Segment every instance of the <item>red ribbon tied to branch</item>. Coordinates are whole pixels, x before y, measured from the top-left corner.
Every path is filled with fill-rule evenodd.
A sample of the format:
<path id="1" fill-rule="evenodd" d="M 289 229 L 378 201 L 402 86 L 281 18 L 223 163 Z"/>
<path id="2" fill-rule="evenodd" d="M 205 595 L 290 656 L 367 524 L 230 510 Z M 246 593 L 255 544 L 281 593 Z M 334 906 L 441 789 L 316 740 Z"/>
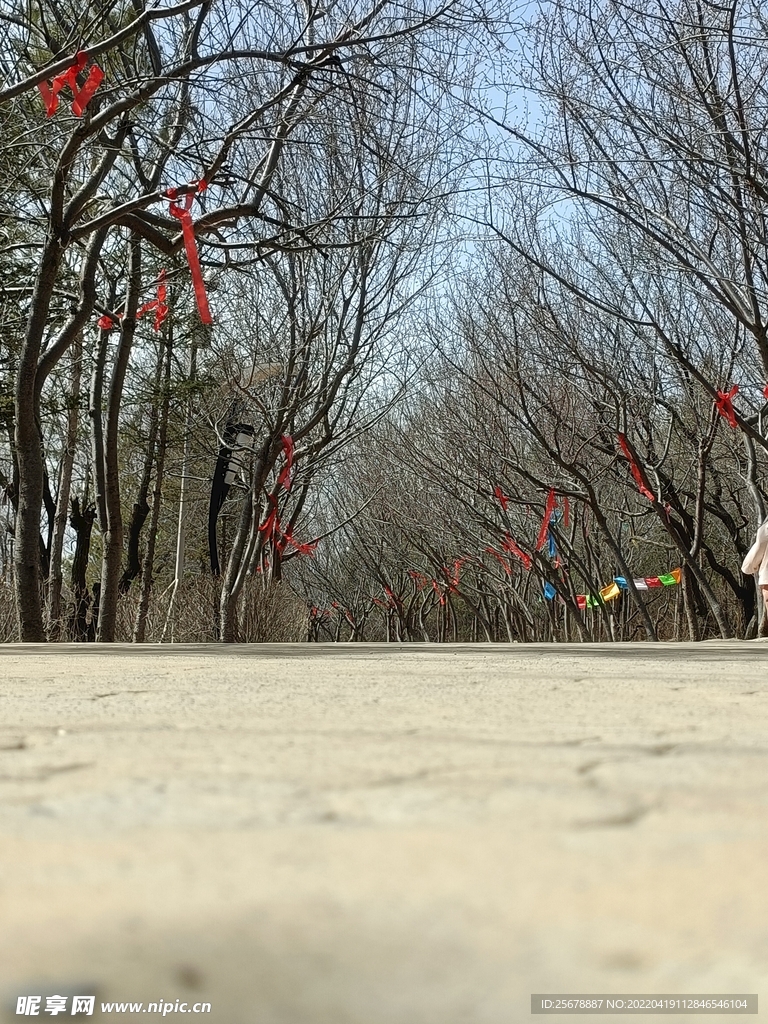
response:
<path id="1" fill-rule="evenodd" d="M 654 501 L 655 497 L 651 491 L 645 485 L 641 471 L 630 449 L 624 434 L 619 432 L 617 436 L 622 451 L 629 463 L 631 473 L 638 487 L 640 493 L 650 501 Z"/>
<path id="2" fill-rule="evenodd" d="M 494 495 L 498 500 L 503 510 L 507 511 L 509 499 L 504 493 L 500 485 L 497 485 L 494 489 Z"/>
<path id="3" fill-rule="evenodd" d="M 102 330 L 109 331 L 118 326 L 117 321 L 107 314 L 103 314 L 97 321 L 97 326 Z M 122 319 L 123 314 L 117 314 L 117 320 Z"/>
<path id="4" fill-rule="evenodd" d="M 157 332 L 159 331 L 168 314 L 168 307 L 166 303 L 167 295 L 166 274 L 166 270 L 161 270 L 158 279 L 157 294 L 155 299 L 142 305 L 137 311 L 136 316 L 138 320 L 145 312 L 155 310 L 155 316 L 153 324 L 153 329 Z"/>
<path id="5" fill-rule="evenodd" d="M 264 533 L 267 540 L 272 539 L 280 530 L 277 499 L 271 495 L 267 495 L 269 506 L 269 512 L 263 523 L 258 527 L 259 531 Z"/>
<path id="6" fill-rule="evenodd" d="M 509 534 L 507 533 L 501 545 L 503 550 L 507 551 L 515 555 L 523 564 L 526 570 L 530 570 L 532 562 L 531 557 L 521 549 Z"/>
<path id="7" fill-rule="evenodd" d="M 557 501 L 554 489 L 550 489 L 546 502 L 544 514 L 536 544 L 537 551 L 542 549 L 547 540 L 549 525 L 553 513 L 557 505 Z"/>
<path id="8" fill-rule="evenodd" d="M 484 550 L 498 560 L 508 577 L 512 575 L 512 569 L 509 562 L 502 553 L 497 551 L 492 546 L 487 546 Z"/>
<path id="9" fill-rule="evenodd" d="M 286 464 L 281 471 L 278 477 L 277 484 L 284 487 L 287 492 L 291 487 L 291 472 L 294 459 L 295 445 L 293 439 L 290 435 L 283 435 L 281 439 L 286 460 Z"/>
<path id="10" fill-rule="evenodd" d="M 729 392 L 718 391 L 715 400 L 715 406 L 719 415 L 726 419 L 731 428 L 737 428 L 738 424 L 732 403 L 732 400 L 739 391 L 739 385 L 734 385 Z"/>
<path id="11" fill-rule="evenodd" d="M 180 220 L 184 244 L 200 319 L 203 324 L 212 324 L 213 320 L 208 303 L 204 285 L 195 235 L 193 222 L 190 211 L 195 194 L 204 192 L 208 186 L 204 178 L 192 184 L 191 190 L 185 194 L 183 207 L 174 202 L 177 197 L 179 190 L 174 188 L 167 190 L 166 195 L 171 201 L 169 206 L 171 215 Z"/>
<path id="12" fill-rule="evenodd" d="M 56 112 L 59 100 L 58 95 L 64 87 L 69 87 L 73 96 L 72 111 L 75 116 L 81 117 L 104 77 L 104 73 L 98 65 L 93 65 L 85 82 L 82 87 L 78 87 L 77 76 L 85 67 L 89 57 L 85 51 L 79 51 L 74 58 L 74 63 L 66 70 L 55 77 L 50 84 L 43 82 L 38 83 L 38 88 L 46 108 L 46 115 L 50 118 Z"/>

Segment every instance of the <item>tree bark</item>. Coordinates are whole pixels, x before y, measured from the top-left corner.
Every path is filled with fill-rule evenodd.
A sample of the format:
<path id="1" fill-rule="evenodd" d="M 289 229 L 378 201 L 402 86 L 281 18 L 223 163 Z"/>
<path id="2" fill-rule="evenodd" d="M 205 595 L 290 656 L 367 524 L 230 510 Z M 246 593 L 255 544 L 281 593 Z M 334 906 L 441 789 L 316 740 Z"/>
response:
<path id="1" fill-rule="evenodd" d="M 15 448 L 19 472 L 19 487 L 14 552 L 16 599 L 20 639 L 24 642 L 45 642 L 40 557 L 40 528 L 43 493 L 43 460 L 42 443 L 35 411 L 37 365 L 54 287 L 64 248 L 60 240 L 49 236 L 43 253 L 32 299 L 26 334 L 20 357 L 15 390 Z"/>
<path id="2" fill-rule="evenodd" d="M 125 377 L 136 329 L 136 320 L 141 284 L 141 245 L 138 235 L 132 234 L 129 243 L 129 259 L 127 301 L 111 379 L 104 444 L 104 499 L 106 518 L 106 531 L 103 538 L 103 552 L 97 640 L 101 642 L 113 642 L 115 634 L 120 566 L 123 543 L 123 524 L 121 508 L 118 451 L 119 417 Z"/>
<path id="3" fill-rule="evenodd" d="M 162 391 L 162 402 L 158 432 L 155 477 L 146 551 L 142 567 L 141 580 L 141 596 L 134 629 L 133 642 L 142 644 L 145 639 L 148 611 L 153 584 L 153 569 L 161 503 L 170 402 L 170 384 L 173 343 L 173 334 L 172 323 L 168 328 Z"/>
<path id="4" fill-rule="evenodd" d="M 71 388 L 65 440 L 57 498 L 50 558 L 48 605 L 49 627 L 49 636 L 52 641 L 60 638 L 61 624 L 62 557 L 64 536 L 67 522 L 73 465 L 76 449 L 79 414 L 79 399 L 82 363 L 82 334 L 78 332 L 71 353 Z"/>

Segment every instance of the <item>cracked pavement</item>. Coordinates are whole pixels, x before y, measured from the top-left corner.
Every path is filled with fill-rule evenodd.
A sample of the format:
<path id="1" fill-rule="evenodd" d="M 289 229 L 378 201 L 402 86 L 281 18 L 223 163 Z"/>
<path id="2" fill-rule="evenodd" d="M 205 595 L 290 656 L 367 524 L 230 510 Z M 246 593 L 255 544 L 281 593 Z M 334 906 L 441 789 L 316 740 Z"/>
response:
<path id="1" fill-rule="evenodd" d="M 736 641 L 686 645 L 262 645 L 250 647 L 1 647 L 0 654 L 0 1015 L 24 992 L 49 994 L 86 987 L 104 1000 L 207 999 L 221 1024 L 501 1024 L 529 1018 L 531 992 L 722 993 L 764 992 L 768 974 L 768 648 Z"/>

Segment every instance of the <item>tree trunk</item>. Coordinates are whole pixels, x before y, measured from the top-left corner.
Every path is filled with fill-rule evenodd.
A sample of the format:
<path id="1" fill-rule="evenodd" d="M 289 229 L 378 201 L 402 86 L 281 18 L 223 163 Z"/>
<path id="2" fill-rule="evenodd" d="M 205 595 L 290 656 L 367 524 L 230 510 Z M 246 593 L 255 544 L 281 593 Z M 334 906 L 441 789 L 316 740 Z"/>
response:
<path id="1" fill-rule="evenodd" d="M 73 467 L 76 450 L 79 413 L 79 398 L 82 364 L 82 334 L 78 332 L 71 353 L 71 388 L 65 440 L 57 498 L 50 558 L 49 583 L 49 631 L 51 640 L 58 640 L 61 632 L 61 593 L 63 581 L 62 572 L 62 562 L 63 544 L 67 521 Z"/>
<path id="2" fill-rule="evenodd" d="M 70 620 L 70 635 L 75 641 L 86 642 L 89 638 L 87 615 L 90 599 L 88 591 L 86 576 L 89 559 L 93 524 L 96 518 L 96 510 L 94 506 L 85 507 L 81 512 L 78 498 L 74 497 L 71 502 L 70 522 L 76 534 L 76 546 L 71 571 L 71 586 L 74 604 Z"/>
<path id="3" fill-rule="evenodd" d="M 64 248 L 59 240 L 49 237 L 43 252 L 31 304 L 31 310 L 18 367 L 15 394 L 15 448 L 19 472 L 19 486 L 14 549 L 16 600 L 20 639 L 24 642 L 45 642 L 40 559 L 40 525 L 43 494 L 43 451 L 35 410 L 37 364 L 53 291 Z"/>
<path id="4" fill-rule="evenodd" d="M 141 596 L 134 629 L 133 642 L 144 643 L 149 605 L 153 584 L 153 569 L 161 503 L 170 401 L 170 381 L 172 361 L 173 337 L 172 325 L 168 325 L 167 342 L 162 389 L 162 401 L 157 442 L 157 452 L 151 514 L 147 542 L 147 546 L 141 573 Z"/>
<path id="5" fill-rule="evenodd" d="M 136 328 L 136 317 L 141 285 L 141 245 L 138 235 L 130 235 L 127 301 L 111 379 L 104 444 L 104 465 L 106 532 L 103 538 L 103 552 L 97 640 L 101 642 L 113 642 L 115 634 L 120 566 L 123 543 L 123 524 L 121 508 L 118 451 L 119 418 L 125 377 Z"/>
<path id="6" fill-rule="evenodd" d="M 164 396 L 161 392 L 163 368 L 166 354 L 165 347 L 161 345 L 154 379 L 153 396 L 147 442 L 142 475 L 128 530 L 127 549 L 127 563 L 119 582 L 119 593 L 126 593 L 132 581 L 141 574 L 142 568 L 140 553 L 140 540 L 142 530 L 150 511 L 148 499 L 152 470 L 155 459 L 160 412 L 160 408 L 164 401 Z"/>

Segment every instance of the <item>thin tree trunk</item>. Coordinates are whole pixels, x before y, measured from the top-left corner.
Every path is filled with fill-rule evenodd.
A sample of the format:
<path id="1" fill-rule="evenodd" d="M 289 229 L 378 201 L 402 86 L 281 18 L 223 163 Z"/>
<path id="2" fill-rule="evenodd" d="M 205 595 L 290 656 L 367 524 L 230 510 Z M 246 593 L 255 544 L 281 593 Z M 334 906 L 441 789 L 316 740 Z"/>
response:
<path id="1" fill-rule="evenodd" d="M 65 440 L 57 499 L 51 548 L 49 578 L 49 635 L 51 640 L 58 640 L 61 632 L 61 592 L 63 583 L 62 568 L 63 543 L 67 523 L 73 466 L 76 450 L 79 415 L 79 399 L 82 364 L 82 333 L 78 332 L 71 350 L 71 388 Z"/>
<path id="2" fill-rule="evenodd" d="M 45 642 L 40 559 L 40 526 L 43 495 L 43 457 L 41 440 L 35 409 L 37 365 L 52 295 L 63 253 L 63 246 L 58 238 L 49 238 L 43 252 L 31 304 L 31 310 L 18 366 L 15 394 L 15 451 L 18 462 L 19 484 L 14 550 L 16 597 L 20 639 L 24 642 Z"/>
<path id="3" fill-rule="evenodd" d="M 125 377 L 136 329 L 136 317 L 141 285 L 141 244 L 138 235 L 132 234 L 129 243 L 129 262 L 126 310 L 123 321 L 111 379 L 104 444 L 104 466 L 106 529 L 103 539 L 103 552 L 97 641 L 102 642 L 113 642 L 115 633 L 120 565 L 123 545 L 123 524 L 121 508 L 118 451 L 119 418 Z"/>
<path id="4" fill-rule="evenodd" d="M 150 511 L 148 499 L 151 482 L 152 470 L 155 460 L 161 406 L 165 400 L 161 390 L 163 369 L 166 355 L 165 346 L 161 345 L 153 385 L 153 396 L 147 442 L 142 474 L 128 529 L 127 550 L 127 562 L 119 582 L 119 593 L 126 593 L 132 581 L 141 574 L 142 568 L 140 553 L 140 543 L 141 533 Z"/>
<path id="5" fill-rule="evenodd" d="M 162 405 L 158 431 L 156 467 L 146 551 L 141 574 L 141 596 L 134 629 L 133 642 L 144 643 L 149 605 L 153 584 L 153 568 L 161 504 L 170 402 L 170 383 L 172 360 L 173 336 L 172 325 L 168 325 L 167 342 L 162 390 Z"/>
<path id="6" fill-rule="evenodd" d="M 89 559 L 93 524 L 96 518 L 96 507 L 86 505 L 81 512 L 79 498 L 73 497 L 71 503 L 70 522 L 76 534 L 76 546 L 71 571 L 71 586 L 74 602 L 70 623 L 70 635 L 75 641 L 86 642 L 89 638 L 89 630 L 87 620 L 87 614 L 90 601 L 87 584 L 86 576 Z"/>

